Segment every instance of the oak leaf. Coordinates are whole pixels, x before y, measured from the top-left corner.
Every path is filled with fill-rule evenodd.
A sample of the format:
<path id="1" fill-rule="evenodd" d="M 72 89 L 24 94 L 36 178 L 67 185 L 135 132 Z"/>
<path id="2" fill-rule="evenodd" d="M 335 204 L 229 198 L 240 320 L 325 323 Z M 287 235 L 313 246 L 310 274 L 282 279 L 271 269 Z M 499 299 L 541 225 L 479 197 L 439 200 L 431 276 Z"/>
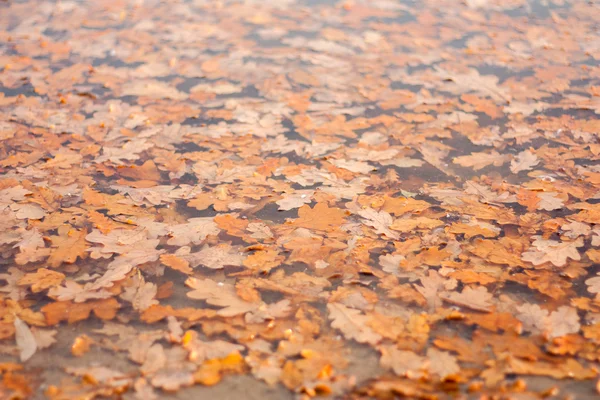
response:
<path id="1" fill-rule="evenodd" d="M 294 226 L 317 230 L 329 230 L 338 227 L 344 223 L 346 214 L 344 211 L 338 208 L 329 208 L 326 203 L 318 203 L 311 209 L 307 204 L 301 207 L 298 212 L 299 217 L 292 222 Z"/>
<path id="2" fill-rule="evenodd" d="M 392 345 L 393 346 L 380 346 L 378 349 L 381 354 L 380 363 L 382 367 L 392 369 L 394 373 L 400 376 L 405 376 L 409 378 L 419 378 L 423 376 L 429 365 L 427 358 L 418 355 L 411 351 L 398 349 L 397 347 Z"/>
<path id="3" fill-rule="evenodd" d="M 516 316 L 523 324 L 523 329 L 530 332 L 537 334 L 545 331 L 547 327 L 549 314 L 547 310 L 543 309 L 537 304 L 525 303 L 516 307 L 518 312 Z"/>
<path id="4" fill-rule="evenodd" d="M 176 255 L 170 254 L 162 254 L 160 257 L 161 263 L 173 269 L 181 272 L 185 274 L 189 275 L 193 273 L 193 269 L 189 265 L 188 261 Z"/>
<path id="5" fill-rule="evenodd" d="M 18 347 L 20 351 L 20 358 L 21 362 L 26 361 L 34 355 L 37 350 L 37 343 L 33 334 L 27 324 L 17 317 L 15 317 L 14 321 L 16 342 Z"/>
<path id="6" fill-rule="evenodd" d="M 120 298 L 129 302 L 130 302 L 135 310 L 142 311 L 159 302 L 155 299 L 157 292 L 157 285 L 150 282 L 145 282 L 144 278 L 138 273 L 133 277 L 131 286 L 126 286 L 124 291 L 120 296 Z"/>
<path id="7" fill-rule="evenodd" d="M 25 298 L 27 294 L 27 289 L 17 285 L 21 278 L 26 275 L 17 268 L 13 267 L 9 267 L 7 270 L 8 273 L 4 273 L 0 274 L 0 280 L 3 280 L 7 282 L 6 285 L 0 286 L 0 293 L 6 293 L 9 298 L 17 301 Z"/>
<path id="8" fill-rule="evenodd" d="M 187 293 L 187 297 L 200 300 L 204 300 L 211 305 L 222 307 L 217 313 L 223 316 L 229 317 L 246 313 L 255 310 L 260 304 L 247 302 L 240 299 L 237 295 L 233 286 L 225 283 L 218 283 L 209 279 L 200 280 L 195 278 L 188 278 L 185 283 L 194 290 Z"/>
<path id="9" fill-rule="evenodd" d="M 453 290 L 457 285 L 457 281 L 454 279 L 444 279 L 436 270 L 428 270 L 428 277 L 421 277 L 420 280 L 421 285 L 414 285 L 414 288 L 426 299 L 430 309 L 433 310 L 441 306 L 442 302 L 439 294 L 446 290 Z"/>
<path id="10" fill-rule="evenodd" d="M 455 357 L 448 352 L 441 351 L 434 348 L 429 348 L 427 351 L 427 357 L 429 361 L 429 372 L 437 375 L 442 379 L 450 375 L 455 375 L 460 371 L 460 367 L 457 362 Z"/>
<path id="11" fill-rule="evenodd" d="M 47 261 L 50 267 L 56 268 L 63 263 L 71 264 L 75 262 L 77 258 L 84 259 L 87 257 L 87 246 L 85 239 L 87 232 L 85 229 L 77 230 L 70 227 L 70 225 L 63 225 L 58 228 L 58 236 L 50 236 L 51 246 L 50 256 Z"/>
<path id="12" fill-rule="evenodd" d="M 548 318 L 548 322 L 549 334 L 551 338 L 558 337 L 573 333 L 579 332 L 581 326 L 579 322 L 579 316 L 575 308 L 567 306 L 561 306 L 556 311 L 552 312 Z"/>
<path id="13" fill-rule="evenodd" d="M 112 296 L 112 293 L 102 290 L 98 290 L 98 288 L 90 288 L 86 285 L 81 285 L 74 281 L 68 280 L 64 284 L 64 286 L 58 286 L 58 285 L 51 287 L 48 292 L 48 296 L 58 301 L 63 301 L 72 300 L 77 303 L 81 303 L 91 299 L 104 299 Z"/>
<path id="14" fill-rule="evenodd" d="M 32 262 L 39 261 L 47 257 L 50 253 L 50 249 L 45 248 L 45 243 L 41 234 L 35 227 L 23 233 L 21 240 L 14 245 L 13 248 L 18 248 L 19 252 L 15 258 L 16 264 L 23 265 Z"/>
<path id="15" fill-rule="evenodd" d="M 189 218 L 188 223 L 170 226 L 168 229 L 170 238 L 168 239 L 167 244 L 174 246 L 182 246 L 190 244 L 200 244 L 210 235 L 217 235 L 220 231 L 220 230 L 212 217 L 204 217 L 202 218 Z"/>
<path id="16" fill-rule="evenodd" d="M 372 328 L 368 326 L 369 317 L 363 314 L 358 310 L 352 309 L 338 303 L 330 303 L 326 306 L 329 312 L 329 319 L 332 320 L 331 326 L 341 331 L 347 339 L 353 339 L 360 343 L 377 344 L 382 338 L 382 336 L 375 332 Z"/>
<path id="17" fill-rule="evenodd" d="M 415 217 L 411 218 L 396 219 L 389 227 L 389 228 L 395 231 L 405 232 L 409 232 L 418 229 L 432 229 L 444 225 L 444 222 L 439 220 L 425 217 Z"/>
<path id="18" fill-rule="evenodd" d="M 282 198 L 275 203 L 279 205 L 279 211 L 289 211 L 289 210 L 301 207 L 305 204 L 312 202 L 312 198 L 314 194 L 314 190 L 299 190 L 292 193 L 284 194 Z"/>
<path id="19" fill-rule="evenodd" d="M 30 329 L 35 339 L 37 345 L 37 349 L 44 349 L 49 347 L 58 341 L 55 337 L 58 332 L 57 330 L 40 329 L 35 327 Z"/>
<path id="20" fill-rule="evenodd" d="M 522 171 L 530 170 L 530 169 L 538 164 L 539 160 L 537 156 L 529 150 L 524 150 L 518 154 L 516 158 L 511 161 L 510 169 L 512 173 L 517 174 Z"/>
<path id="21" fill-rule="evenodd" d="M 390 229 L 393 222 L 393 219 L 391 215 L 385 211 L 377 211 L 371 208 L 367 208 L 365 209 L 361 209 L 356 212 L 358 215 L 365 219 L 365 225 L 370 226 L 374 228 L 377 234 L 381 234 L 386 236 L 392 239 L 397 239 L 399 238 L 398 234 Z"/>
<path id="22" fill-rule="evenodd" d="M 531 248 L 522 254 L 521 259 L 530 263 L 536 266 L 549 262 L 558 267 L 565 266 L 569 258 L 575 260 L 580 260 L 581 257 L 577 249 L 578 248 L 583 246 L 583 239 L 581 237 L 574 241 L 568 242 L 561 242 L 554 240 L 543 239 L 542 237 L 536 236 Z"/>
<path id="23" fill-rule="evenodd" d="M 489 293 L 485 287 L 481 286 L 474 289 L 470 287 L 465 287 L 461 293 L 455 292 L 445 292 L 440 294 L 440 297 L 445 301 L 460 306 L 483 312 L 491 312 L 493 304 L 492 301 L 493 295 Z"/>
<path id="24" fill-rule="evenodd" d="M 73 303 L 69 301 L 59 302 L 52 303 L 42 307 L 41 311 L 45 316 L 48 325 L 55 325 L 65 320 L 71 323 L 87 319 L 92 312 L 99 318 L 105 320 L 110 320 L 114 318 L 120 305 L 113 297 L 108 299 L 85 302 L 86 303 Z"/>
<path id="25" fill-rule="evenodd" d="M 199 265 L 212 269 L 222 269 L 226 266 L 241 266 L 246 256 L 240 253 L 239 249 L 228 244 L 224 243 L 211 247 L 206 245 L 198 252 L 187 255 L 181 257 L 189 262 L 192 267 L 196 267 Z"/>
<path id="26" fill-rule="evenodd" d="M 471 153 L 471 155 L 461 156 L 454 158 L 453 163 L 466 167 L 472 168 L 473 170 L 477 171 L 491 165 L 498 167 L 500 167 L 510 160 L 510 156 L 506 154 L 501 154 L 496 151 L 492 151 L 491 153 L 485 153 L 481 152 L 477 153 Z"/>
<path id="27" fill-rule="evenodd" d="M 46 289 L 54 287 L 59 285 L 63 282 L 65 275 L 61 273 L 44 268 L 39 268 L 36 272 L 27 274 L 18 280 L 17 284 L 20 286 L 29 286 L 33 293 L 37 293 Z"/>
<path id="28" fill-rule="evenodd" d="M 537 195 L 540 200 L 537 204 L 537 209 L 542 210 L 549 211 L 562 209 L 564 205 L 564 202 L 568 196 L 559 194 L 554 192 L 542 192 L 537 194 Z"/>

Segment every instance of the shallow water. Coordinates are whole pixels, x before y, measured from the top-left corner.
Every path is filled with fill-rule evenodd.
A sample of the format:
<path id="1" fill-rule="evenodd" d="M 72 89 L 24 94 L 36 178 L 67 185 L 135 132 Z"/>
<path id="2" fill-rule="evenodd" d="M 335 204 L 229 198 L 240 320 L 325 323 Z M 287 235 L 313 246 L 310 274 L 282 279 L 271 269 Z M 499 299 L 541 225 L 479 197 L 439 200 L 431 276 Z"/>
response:
<path id="1" fill-rule="evenodd" d="M 334 1 L 195 1 L 0 2 L 0 301 L 0 398 L 254 398 L 330 397 L 335 398 L 485 398 L 589 398 L 596 395 L 600 330 L 599 225 L 600 9 L 594 2 L 552 0 Z"/>

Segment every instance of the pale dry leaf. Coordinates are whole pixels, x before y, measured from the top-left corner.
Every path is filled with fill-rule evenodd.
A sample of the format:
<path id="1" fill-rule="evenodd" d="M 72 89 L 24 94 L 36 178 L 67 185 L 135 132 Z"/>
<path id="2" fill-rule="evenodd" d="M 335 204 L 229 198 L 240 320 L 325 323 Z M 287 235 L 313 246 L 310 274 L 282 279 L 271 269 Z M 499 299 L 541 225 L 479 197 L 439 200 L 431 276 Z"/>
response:
<path id="1" fill-rule="evenodd" d="M 198 364 L 200 364 L 207 360 L 219 359 L 224 358 L 231 354 L 240 352 L 244 350 L 244 346 L 228 342 L 222 340 L 206 341 L 200 340 L 194 331 L 191 337 L 187 337 L 183 346 L 186 350 L 190 351 L 189 360 Z"/>
<path id="2" fill-rule="evenodd" d="M 17 219 L 21 219 L 38 220 L 44 218 L 46 215 L 46 211 L 41 207 L 39 205 L 30 203 L 20 204 L 15 203 L 10 206 L 11 210 L 15 211 Z"/>
<path id="3" fill-rule="evenodd" d="M 511 161 L 510 169 L 512 173 L 517 174 L 522 171 L 530 170 L 530 169 L 539 164 L 539 160 L 537 156 L 529 150 L 524 150 L 518 154 L 516 158 Z"/>
<path id="4" fill-rule="evenodd" d="M 159 302 L 155 298 L 157 291 L 157 285 L 153 283 L 145 281 L 141 274 L 135 274 L 132 280 L 132 285 L 125 288 L 124 292 L 119 297 L 129 302 L 135 310 L 142 311 Z"/>
<path id="5" fill-rule="evenodd" d="M 510 156 L 506 154 L 501 154 L 496 151 L 493 151 L 489 153 L 480 152 L 478 153 L 471 153 L 471 155 L 461 156 L 454 158 L 453 163 L 457 164 L 464 167 L 469 167 L 476 171 L 480 170 L 490 165 L 493 165 L 497 167 L 500 167 L 510 160 Z"/>
<path id="6" fill-rule="evenodd" d="M 488 96 L 496 101 L 505 103 L 510 101 L 511 97 L 508 90 L 498 84 L 499 78 L 492 75 L 482 75 L 475 69 L 471 69 L 465 73 L 455 73 L 447 71 L 439 67 L 435 67 L 436 73 L 443 79 L 453 83 L 445 85 L 445 89 L 453 93 L 458 94 L 473 92 L 478 93 L 484 96 Z"/>
<path id="7" fill-rule="evenodd" d="M 185 283 L 194 290 L 187 293 L 187 297 L 194 299 L 204 300 L 211 305 L 222 307 L 217 314 L 227 317 L 243 314 L 255 310 L 261 303 L 252 303 L 241 300 L 237 295 L 233 286 L 225 283 L 218 283 L 209 279 L 200 280 L 195 278 L 188 278 Z"/>
<path id="8" fill-rule="evenodd" d="M 450 375 L 454 375 L 460 372 L 460 367 L 457 362 L 456 357 L 453 356 L 448 352 L 438 350 L 435 348 L 429 348 L 427 351 L 427 357 L 429 361 L 429 372 L 437 375 L 442 379 Z"/>
<path id="9" fill-rule="evenodd" d="M 118 388 L 124 388 L 128 386 L 132 383 L 132 378 L 126 374 L 110 368 L 102 366 L 93 366 L 91 367 L 69 367 L 65 368 L 65 371 L 70 374 L 81 377 L 89 381 L 104 385 L 107 387 Z"/>
<path id="10" fill-rule="evenodd" d="M 581 237 L 574 241 L 568 242 L 561 242 L 554 240 L 543 239 L 541 236 L 536 236 L 531 248 L 530 248 L 521 255 L 521 259 L 537 266 L 549 262 L 558 267 L 561 267 L 566 265 L 568 259 L 578 260 L 582 259 L 577 249 L 583 246 L 583 239 Z"/>
<path id="11" fill-rule="evenodd" d="M 269 227 L 264 223 L 253 222 L 248 224 L 247 231 L 251 232 L 251 237 L 258 240 L 262 240 L 269 239 L 274 237 L 273 233 Z"/>
<path id="12" fill-rule="evenodd" d="M 86 285 L 82 285 L 70 280 L 66 280 L 63 286 L 53 286 L 48 292 L 48 296 L 58 301 L 65 301 L 72 300 L 77 303 L 82 303 L 92 299 L 103 299 L 112 297 L 111 293 L 101 289 L 95 288 L 90 288 Z"/>
<path id="13" fill-rule="evenodd" d="M 589 288 L 587 290 L 591 293 L 600 293 L 600 276 L 595 276 L 597 277 L 590 278 L 585 281 L 585 283 L 588 287 Z"/>
<path id="14" fill-rule="evenodd" d="M 145 360 L 141 367 L 140 366 L 140 371 L 146 376 L 152 376 L 158 371 L 165 367 L 167 360 L 165 352 L 163 347 L 160 343 L 155 343 L 148 349 L 145 356 Z"/>
<path id="15" fill-rule="evenodd" d="M 380 363 L 382 367 L 393 370 L 396 375 L 401 376 L 405 376 L 409 378 L 416 379 L 422 377 L 429 366 L 427 358 L 418 355 L 412 351 L 398 349 L 396 346 L 390 345 L 392 346 L 383 346 L 377 347 L 381 354 Z"/>
<path id="16" fill-rule="evenodd" d="M 25 200 L 26 195 L 33 193 L 20 185 L 18 185 L 9 188 L 5 188 L 0 191 L 0 210 L 14 203 L 15 202 Z"/>
<path id="17" fill-rule="evenodd" d="M 545 331 L 548 323 L 548 318 L 549 314 L 547 310 L 542 309 L 539 305 L 535 304 L 525 303 L 516 307 L 517 311 L 516 318 L 522 322 L 524 330 L 537 334 Z"/>
<path id="18" fill-rule="evenodd" d="M 16 264 L 23 265 L 32 262 L 36 262 L 42 260 L 50 255 L 50 249 L 45 247 L 45 243 L 41 234 L 35 227 L 33 229 L 26 231 L 21 238 L 13 247 L 19 249 L 19 253 L 15 258 Z"/>
<path id="19" fill-rule="evenodd" d="M 14 322 L 16 343 L 20 351 L 20 358 L 21 362 L 25 362 L 33 356 L 37 350 L 37 342 L 33 334 L 27 324 L 23 321 L 17 317 L 15 317 Z"/>
<path id="20" fill-rule="evenodd" d="M 105 258 L 113 254 L 122 254 L 145 245 L 149 238 L 148 235 L 148 231 L 144 228 L 139 228 L 134 230 L 120 229 L 115 229 L 104 235 L 100 230 L 95 229 L 85 236 L 86 241 L 103 245 L 100 247 L 93 247 L 87 250 L 91 251 L 91 257 L 95 259 L 101 258 Z"/>
<path id="21" fill-rule="evenodd" d="M 419 167 L 423 166 L 424 162 L 418 159 L 405 157 L 397 157 L 399 158 L 394 158 L 390 160 L 380 161 L 379 162 L 381 165 L 386 166 L 392 165 L 401 168 L 412 168 Z"/>
<path id="22" fill-rule="evenodd" d="M 175 200 L 170 196 L 170 194 L 176 186 L 170 185 L 160 185 L 147 188 L 133 188 L 128 186 L 118 185 L 112 185 L 111 187 L 124 195 L 128 195 L 134 204 L 139 205 L 152 205 L 156 206 L 165 203 L 171 203 Z"/>
<path id="23" fill-rule="evenodd" d="M 136 380 L 133 386 L 135 393 L 135 399 L 140 400 L 155 400 L 160 399 L 152 387 L 145 378 L 140 378 Z"/>
<path id="24" fill-rule="evenodd" d="M 537 194 L 537 196 L 540 200 L 537 205 L 537 209 L 540 210 L 550 211 L 562 209 L 564 206 L 564 200 L 558 196 L 558 194 L 554 192 L 542 192 Z"/>
<path id="25" fill-rule="evenodd" d="M 360 343 L 376 344 L 383 338 L 367 325 L 369 318 L 358 310 L 352 309 L 338 303 L 329 303 L 327 306 L 329 313 L 329 319 L 332 320 L 331 326 L 341 331 L 347 339 L 352 339 Z"/>
<path id="26" fill-rule="evenodd" d="M 586 237 L 590 235 L 592 231 L 591 227 L 587 224 L 582 222 L 575 221 L 562 225 L 561 228 L 564 232 L 564 236 L 572 240 L 576 239 L 580 236 Z"/>
<path id="27" fill-rule="evenodd" d="M 117 165 L 124 164 L 124 161 L 134 161 L 139 159 L 142 152 L 154 146 L 144 139 L 139 138 L 134 140 L 133 140 L 126 143 L 120 147 L 114 147 L 102 146 L 102 154 L 95 159 L 94 162 L 101 163 L 109 161 Z"/>
<path id="28" fill-rule="evenodd" d="M 127 96 L 141 96 L 161 99 L 166 98 L 176 100 L 185 100 L 188 96 L 186 93 L 178 91 L 174 86 L 169 85 L 169 83 L 156 80 L 135 80 L 125 84 L 122 89 L 122 95 Z"/>
<path id="29" fill-rule="evenodd" d="M 211 247 L 206 245 L 198 252 L 187 255 L 181 257 L 189 262 L 192 267 L 196 267 L 200 265 L 212 269 L 222 269 L 226 266 L 242 266 L 245 257 L 238 248 L 225 243 Z"/>
<path id="30" fill-rule="evenodd" d="M 31 331 L 35 339 L 37 345 L 37 349 L 43 349 L 47 348 L 56 343 L 57 339 L 55 337 L 58 332 L 57 330 L 40 329 L 35 327 L 32 327 Z"/>
<path id="31" fill-rule="evenodd" d="M 386 272 L 398 275 L 400 272 L 400 263 L 406 258 L 399 254 L 388 254 L 379 257 L 379 263 L 382 268 L 384 272 Z"/>
<path id="32" fill-rule="evenodd" d="M 189 356 L 189 352 L 184 348 L 177 346 L 165 350 L 164 353 L 166 357 L 165 365 L 153 375 L 151 382 L 154 387 L 161 388 L 166 391 L 171 392 L 179 390 L 181 387 L 190 386 L 194 383 L 194 378 L 193 373 L 197 368 L 196 364 L 188 360 Z"/>
<path id="33" fill-rule="evenodd" d="M 288 316 L 292 310 L 290 306 L 291 303 L 289 299 L 285 299 L 278 302 L 269 304 L 262 304 L 254 310 L 248 312 L 245 316 L 245 321 L 248 323 L 261 323 L 267 320 L 272 320 L 278 318 L 282 318 Z"/>
<path id="34" fill-rule="evenodd" d="M 364 219 L 365 225 L 373 227 L 378 234 L 382 234 L 392 239 L 397 239 L 399 238 L 398 234 L 390 229 L 390 225 L 394 222 L 393 218 L 390 214 L 385 211 L 378 211 L 371 208 L 364 208 L 366 209 L 361 209 L 355 212 Z"/>
<path id="35" fill-rule="evenodd" d="M 349 160 L 338 159 L 336 160 L 329 160 L 329 162 L 339 168 L 341 168 L 357 173 L 366 174 L 377 169 L 365 162 Z"/>
<path id="36" fill-rule="evenodd" d="M 172 316 L 167 316 L 168 330 L 168 339 L 172 342 L 177 342 L 177 343 L 181 342 L 182 337 L 184 333 L 183 328 L 180 322 L 176 318 Z"/>
<path id="37" fill-rule="evenodd" d="M 282 198 L 275 203 L 279 205 L 279 211 L 289 211 L 289 210 L 301 207 L 305 204 L 311 203 L 314 192 L 313 190 L 299 190 L 292 193 L 288 193 L 284 194 Z"/>
<path id="38" fill-rule="evenodd" d="M 18 282 L 26 275 L 17 268 L 13 267 L 9 267 L 7 271 L 9 273 L 4 273 L 0 274 L 0 280 L 3 280 L 7 282 L 7 284 L 0 287 L 0 293 L 6 293 L 8 297 L 13 300 L 17 301 L 21 300 L 25 298 L 27 294 L 27 289 L 23 287 L 18 285 Z"/>
<path id="39" fill-rule="evenodd" d="M 275 356 L 268 357 L 262 360 L 248 356 L 246 359 L 253 375 L 258 379 L 262 380 L 270 386 L 276 385 L 281 379 L 282 370 L 280 358 Z"/>
<path id="40" fill-rule="evenodd" d="M 478 196 L 486 203 L 494 204 L 495 203 L 517 203 L 517 197 L 507 191 L 500 193 L 493 191 L 487 186 L 471 181 L 467 181 L 464 185 L 465 189 L 465 193 L 472 194 Z"/>
<path id="41" fill-rule="evenodd" d="M 432 229 L 444 225 L 444 222 L 439 220 L 425 217 L 413 217 L 409 218 L 396 219 L 389 227 L 389 228 L 395 231 L 399 231 L 404 233 L 413 231 L 416 229 Z"/>
<path id="42" fill-rule="evenodd" d="M 414 287 L 427 301 L 430 310 L 434 310 L 442 305 L 442 301 L 439 295 L 442 291 L 455 289 L 457 282 L 455 279 L 445 279 L 436 271 L 432 269 L 428 271 L 428 276 L 420 278 L 421 285 L 414 285 Z"/>
<path id="43" fill-rule="evenodd" d="M 556 311 L 552 312 L 548 318 L 548 322 L 549 334 L 551 338 L 558 337 L 573 333 L 579 332 L 581 326 L 579 322 L 579 316 L 575 308 L 567 306 L 561 306 Z"/>
<path id="44" fill-rule="evenodd" d="M 489 293 L 485 287 L 481 286 L 475 288 L 465 287 L 461 293 L 455 292 L 444 292 L 439 295 L 443 300 L 456 305 L 483 312 L 491 312 L 493 304 L 492 301 L 493 295 Z"/>
<path id="45" fill-rule="evenodd" d="M 45 247 L 45 243 L 41 234 L 37 228 L 33 228 L 24 232 L 21 238 L 21 240 L 14 245 L 13 248 L 18 248 L 20 252 L 34 251 L 38 248 Z"/>
<path id="46" fill-rule="evenodd" d="M 168 229 L 170 238 L 168 239 L 167 244 L 174 246 L 182 246 L 192 244 L 199 245 L 210 235 L 218 235 L 220 231 L 215 222 L 213 217 L 204 217 L 202 218 L 189 218 L 188 223 L 170 226 Z"/>

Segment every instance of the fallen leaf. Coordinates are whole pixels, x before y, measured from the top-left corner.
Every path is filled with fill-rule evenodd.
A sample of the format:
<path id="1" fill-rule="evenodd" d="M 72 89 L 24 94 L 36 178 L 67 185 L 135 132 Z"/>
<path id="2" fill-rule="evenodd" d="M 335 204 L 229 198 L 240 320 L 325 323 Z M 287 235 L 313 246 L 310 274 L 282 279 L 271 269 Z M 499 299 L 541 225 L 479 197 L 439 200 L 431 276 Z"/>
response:
<path id="1" fill-rule="evenodd" d="M 489 293 L 485 287 L 480 286 L 475 288 L 465 287 L 461 293 L 455 292 L 445 292 L 440 294 L 440 296 L 443 300 L 456 305 L 483 312 L 490 312 L 493 305 L 492 301 L 493 295 Z"/>
<path id="2" fill-rule="evenodd" d="M 544 239 L 540 237 L 536 237 L 530 249 L 522 254 L 521 258 L 525 261 L 537 266 L 549 262 L 556 266 L 561 267 L 566 265 L 568 259 L 580 260 L 581 256 L 576 248 L 583 246 L 583 242 L 581 238 L 575 241 L 569 242 L 562 242 Z"/>
<path id="3" fill-rule="evenodd" d="M 516 158 L 511 161 L 510 169 L 512 173 L 517 174 L 522 171 L 530 170 L 530 169 L 539 164 L 539 160 L 537 156 L 529 150 L 524 150 L 518 154 Z"/>
<path id="4" fill-rule="evenodd" d="M 341 331 L 347 339 L 353 339 L 360 343 L 377 344 L 382 338 L 380 335 L 373 331 L 367 324 L 369 318 L 363 314 L 358 310 L 352 309 L 338 303 L 329 303 L 327 306 L 329 313 L 329 319 L 332 320 L 331 326 Z"/>
<path id="5" fill-rule="evenodd" d="M 18 347 L 20 351 L 20 358 L 21 362 L 24 362 L 31 358 L 37 351 L 37 343 L 35 338 L 27 324 L 17 317 L 15 317 L 14 321 L 16 342 Z"/>

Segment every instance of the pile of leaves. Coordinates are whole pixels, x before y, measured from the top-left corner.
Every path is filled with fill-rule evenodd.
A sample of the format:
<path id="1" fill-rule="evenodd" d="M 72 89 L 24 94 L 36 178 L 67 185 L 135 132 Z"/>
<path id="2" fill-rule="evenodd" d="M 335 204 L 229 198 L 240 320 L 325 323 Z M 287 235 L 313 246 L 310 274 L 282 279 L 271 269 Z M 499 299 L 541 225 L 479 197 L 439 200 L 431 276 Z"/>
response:
<path id="1" fill-rule="evenodd" d="M 181 390 L 183 396 L 235 393 L 269 398 L 302 397 L 451 398 L 467 393 L 483 397 L 499 393 L 534 398 L 570 393 L 593 397 L 600 364 L 600 10 L 595 2 L 551 0 L 545 2 L 468 0 L 384 1 L 157 1 L 40 2 L 26 1 L 0 3 L 0 354 L 0 397 L 67 399 L 114 397 L 153 399 Z"/>

